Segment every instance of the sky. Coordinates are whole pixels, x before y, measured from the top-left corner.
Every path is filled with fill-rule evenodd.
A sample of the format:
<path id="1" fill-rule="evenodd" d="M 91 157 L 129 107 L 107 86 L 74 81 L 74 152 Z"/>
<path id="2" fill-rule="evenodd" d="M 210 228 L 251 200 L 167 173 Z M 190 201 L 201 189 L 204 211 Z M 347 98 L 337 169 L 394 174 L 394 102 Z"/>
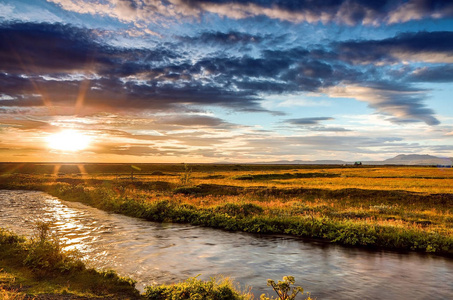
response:
<path id="1" fill-rule="evenodd" d="M 453 157 L 453 1 L 404 0 L 380 1 L 356 0 L 243 0 L 0 0 L 0 161 L 17 162 L 88 162 L 195 163 L 228 162 L 235 163 L 304 160 L 341 160 L 350 161 L 383 160 L 401 154 L 428 154 L 444 157 Z"/>

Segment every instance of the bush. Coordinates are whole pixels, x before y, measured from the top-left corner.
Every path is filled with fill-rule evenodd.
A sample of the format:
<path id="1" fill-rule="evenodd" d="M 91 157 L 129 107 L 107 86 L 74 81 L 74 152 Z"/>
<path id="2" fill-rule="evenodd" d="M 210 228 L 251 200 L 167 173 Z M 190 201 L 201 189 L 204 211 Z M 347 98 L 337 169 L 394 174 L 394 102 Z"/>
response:
<path id="1" fill-rule="evenodd" d="M 20 237 L 9 231 L 5 229 L 1 228 L 0 229 L 0 245 L 9 245 L 9 246 L 18 244 L 23 242 L 26 240 L 22 237 Z"/>
<path id="2" fill-rule="evenodd" d="M 269 297 L 263 294 L 260 296 L 260 300 L 293 300 L 299 293 L 303 294 L 303 288 L 299 286 L 290 286 L 295 284 L 295 280 L 293 276 L 284 276 L 282 281 L 279 280 L 276 284 L 274 280 L 268 279 L 267 285 L 272 287 L 275 292 L 278 296 L 278 298 Z M 310 298 L 309 294 L 307 300 L 311 300 L 311 296 Z"/>
<path id="3" fill-rule="evenodd" d="M 75 269 L 80 270 L 84 270 L 84 264 L 76 256 L 78 255 L 74 252 L 63 252 L 59 239 L 50 232 L 50 223 L 38 222 L 35 235 L 28 244 L 27 256 L 24 261 L 24 265 L 32 269 L 38 275 L 44 276 L 45 275 L 57 275 L 54 273 L 67 273 Z"/>
<path id="4" fill-rule="evenodd" d="M 177 300 L 181 299 L 202 300 L 242 300 L 251 299 L 251 295 L 247 294 L 243 294 L 236 290 L 232 282 L 227 277 L 219 281 L 212 277 L 209 281 L 203 281 L 194 277 L 188 279 L 184 282 L 178 284 L 172 285 L 150 286 L 146 287 L 145 295 L 146 299 L 155 300 Z"/>

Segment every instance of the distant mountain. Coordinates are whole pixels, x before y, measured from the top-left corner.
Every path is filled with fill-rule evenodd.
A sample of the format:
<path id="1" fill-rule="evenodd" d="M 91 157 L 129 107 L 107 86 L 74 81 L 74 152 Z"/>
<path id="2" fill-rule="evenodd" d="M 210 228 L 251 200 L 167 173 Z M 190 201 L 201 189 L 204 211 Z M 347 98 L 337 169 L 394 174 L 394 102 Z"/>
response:
<path id="1" fill-rule="evenodd" d="M 340 160 L 316 160 L 312 161 L 298 160 L 291 160 L 293 161 L 285 160 L 281 160 L 279 161 L 259 162 L 254 162 L 251 164 L 256 164 L 285 165 L 334 165 L 338 165 L 347 164 L 347 162 Z"/>
<path id="2" fill-rule="evenodd" d="M 438 157 L 430 155 L 423 155 L 413 154 L 407 155 L 401 154 L 389 159 L 382 161 L 360 161 L 365 165 L 449 165 L 449 166 L 453 165 L 453 158 L 446 158 Z M 348 162 L 341 160 L 316 160 L 312 161 L 298 160 L 279 160 L 281 161 L 261 162 L 255 162 L 251 164 L 261 164 L 292 165 L 290 164 L 299 165 L 343 165 L 347 164 L 349 165 L 354 164 L 354 161 Z"/>
<path id="3" fill-rule="evenodd" d="M 407 155 L 401 154 L 389 159 L 383 161 L 384 164 L 410 165 L 453 165 L 453 158 L 446 158 L 438 157 L 430 155 L 421 155 L 413 154 Z"/>

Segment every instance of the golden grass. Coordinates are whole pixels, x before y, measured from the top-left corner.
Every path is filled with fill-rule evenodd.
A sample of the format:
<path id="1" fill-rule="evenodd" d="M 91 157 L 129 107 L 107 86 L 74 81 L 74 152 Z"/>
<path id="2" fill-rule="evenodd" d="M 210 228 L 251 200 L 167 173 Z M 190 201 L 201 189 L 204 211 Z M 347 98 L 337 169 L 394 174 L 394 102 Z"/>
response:
<path id="1" fill-rule="evenodd" d="M 204 165 L 202 167 L 192 166 L 203 170 L 190 172 L 190 181 L 184 187 L 180 179 L 184 172 L 183 166 L 165 166 L 169 169 L 153 176 L 151 172 L 134 172 L 134 180 L 130 180 L 130 174 L 117 174 L 96 172 L 85 174 L 48 174 L 26 175 L 26 179 L 16 178 L 16 184 L 12 184 L 13 179 L 5 178 L 6 186 L 27 187 L 35 186 L 39 189 L 46 190 L 72 188 L 80 186 L 88 193 L 103 193 L 109 198 L 120 203 L 126 199 L 149 204 L 165 201 L 179 205 L 185 204 L 215 212 L 217 208 L 230 204 L 239 206 L 249 204 L 261 207 L 263 211 L 262 215 L 279 218 L 322 219 L 327 218 L 333 222 L 344 224 L 371 225 L 401 228 L 426 234 L 437 234 L 449 238 L 453 238 L 453 205 L 452 201 L 453 187 L 453 169 L 446 169 L 431 167 L 324 167 L 285 166 L 279 169 L 275 166 L 236 166 L 232 168 Z M 208 186 L 205 190 L 197 192 L 197 187 Z M 187 192 L 176 192 L 181 188 L 188 188 Z M 63 195 L 61 191 L 55 195 Z"/>
<path id="2" fill-rule="evenodd" d="M 17 285 L 15 283 L 15 277 L 1 269 L 0 270 L 0 299 L 5 300 L 21 300 L 26 299 L 26 295 L 18 290 L 18 289 L 13 286 Z"/>

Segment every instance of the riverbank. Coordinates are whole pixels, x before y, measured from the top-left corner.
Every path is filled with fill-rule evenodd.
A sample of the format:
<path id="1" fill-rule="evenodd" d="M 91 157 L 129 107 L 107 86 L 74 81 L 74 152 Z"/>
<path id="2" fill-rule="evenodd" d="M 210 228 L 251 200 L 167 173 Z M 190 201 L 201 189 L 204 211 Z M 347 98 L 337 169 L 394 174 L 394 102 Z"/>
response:
<path id="1" fill-rule="evenodd" d="M 189 278 L 185 282 L 169 285 L 148 286 L 143 295 L 136 289 L 134 280 L 118 276 L 114 271 L 98 271 L 94 269 L 87 269 L 75 252 L 63 251 L 58 239 L 50 233 L 48 224 L 40 223 L 37 227 L 37 232 L 33 238 L 28 240 L 15 234 L 0 228 L 0 299 L 9 300 L 38 299 L 66 299 L 84 299 L 151 300 L 184 299 L 248 300 L 253 298 L 250 294 L 239 292 L 232 281 L 227 278 L 215 279 L 204 281 L 194 278 Z"/>
<path id="2" fill-rule="evenodd" d="M 177 166 L 171 166 L 172 172 L 148 171 L 131 178 L 123 174 L 93 173 L 25 174 L 11 173 L 0 178 L 0 188 L 40 190 L 65 200 L 81 202 L 100 209 L 153 221 L 187 223 L 235 231 L 268 234 L 284 234 L 321 239 L 350 246 L 433 253 L 448 256 L 453 256 L 453 196 L 450 192 L 453 179 L 453 171 L 433 168 L 368 168 L 364 169 L 311 167 L 292 170 L 275 170 L 275 166 L 259 171 L 255 165 L 250 171 L 238 166 L 238 171 L 216 172 L 216 165 L 209 169 L 205 164 L 202 171 L 194 172 L 190 166 L 175 173 Z"/>
<path id="3" fill-rule="evenodd" d="M 133 299 L 140 299 L 139 293 L 135 288 L 134 280 L 118 276 L 114 271 L 107 271 L 103 272 L 92 269 L 87 269 L 83 263 L 77 257 L 74 252 L 62 251 L 59 242 L 50 235 L 45 224 L 41 224 L 35 238 L 28 240 L 0 228 L 0 294 L 3 299 Z"/>

